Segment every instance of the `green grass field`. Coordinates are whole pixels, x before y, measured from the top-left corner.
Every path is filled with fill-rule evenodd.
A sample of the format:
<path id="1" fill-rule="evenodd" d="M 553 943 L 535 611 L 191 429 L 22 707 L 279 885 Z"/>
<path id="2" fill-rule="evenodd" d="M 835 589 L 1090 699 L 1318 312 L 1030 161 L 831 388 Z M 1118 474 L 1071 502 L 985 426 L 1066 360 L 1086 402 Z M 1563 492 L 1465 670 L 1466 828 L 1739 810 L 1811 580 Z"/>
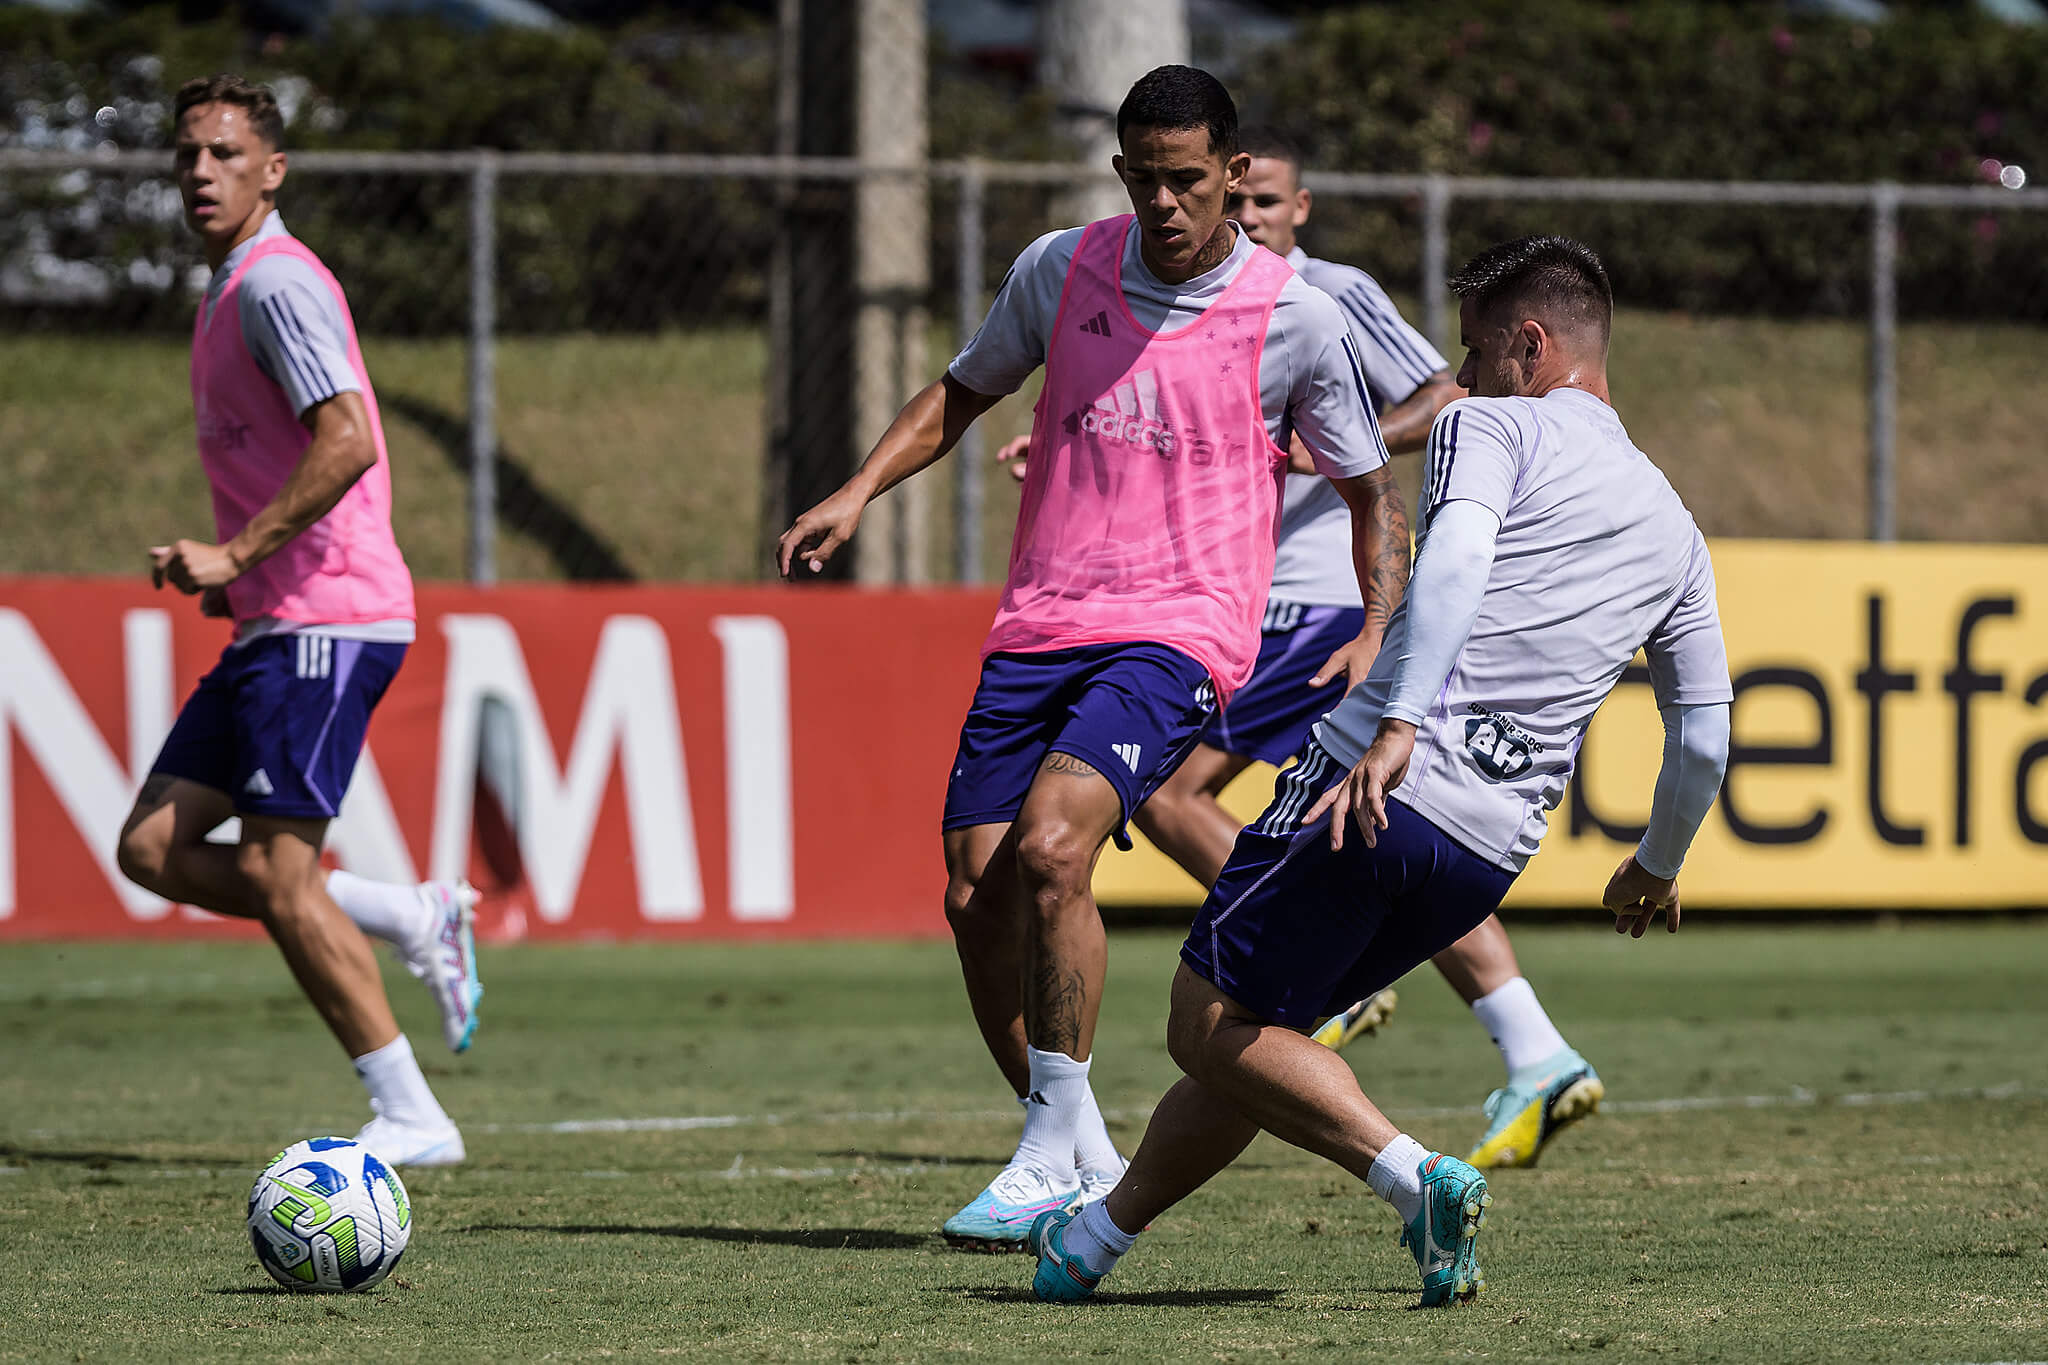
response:
<path id="1" fill-rule="evenodd" d="M 357 1127 L 367 1114 L 344 1063 L 266 945 L 8 945 L 0 984 L 0 1360 L 924 1359 L 928 1358 L 1491 1359 L 1962 1361 L 2048 1358 L 2048 990 L 2048 924 L 2007 921 L 1906 927 L 1694 925 L 1676 939 L 1619 940 L 1598 925 L 1525 927 L 1517 935 L 1523 961 L 1563 1028 L 1608 1079 L 1609 1110 L 1561 1137 L 1536 1171 L 1500 1173 L 1482 1247 L 1491 1289 L 1470 1309 L 1410 1312 L 1416 1275 L 1389 1212 L 1346 1175 L 1270 1139 L 1144 1238 L 1092 1305 L 1056 1309 L 1029 1300 L 1027 1260 L 949 1252 L 936 1224 L 984 1183 L 1014 1143 L 1016 1114 L 972 1032 L 949 945 L 487 947 L 484 1028 L 471 1055 L 441 1053 L 423 992 L 400 974 L 390 989 L 472 1154 L 465 1167 L 409 1173 L 417 1233 L 397 1276 L 367 1296 L 299 1297 L 272 1288 L 248 1251 L 240 1209 L 255 1171 L 288 1140 Z M 1463 1151 L 1499 1069 L 1494 1049 L 1445 987 L 1424 975 L 1406 981 L 1394 1026 L 1349 1053 L 1371 1093 L 1425 1142 Z M 1173 1071 L 1160 1043 L 1171 934 L 1118 933 L 1094 1079 L 1126 1147 Z"/>
<path id="2" fill-rule="evenodd" d="M 766 350 L 758 331 L 735 329 L 643 336 L 505 337 L 497 351 L 498 421 L 507 472 L 500 486 L 526 514 L 500 534 L 500 575 L 509 580 L 573 577 L 607 561 L 640 578 L 749 582 L 767 574 L 761 488 Z M 1616 321 L 1613 392 L 1635 438 L 1663 467 L 1711 536 L 1860 537 L 1866 528 L 1867 336 L 1855 323 L 1717 319 L 1624 311 Z M 0 572 L 135 572 L 148 545 L 178 534 L 209 535 L 210 510 L 193 448 L 186 343 L 175 339 L 21 335 L 0 337 L 0 465 L 8 474 L 8 500 L 0 512 Z M 2036 542 L 2048 534 L 2048 481 L 2038 477 L 2039 432 L 2048 425 L 2048 389 L 2037 383 L 2042 328 L 1918 324 L 1900 328 L 1899 523 L 1907 539 Z M 460 342 L 370 338 L 364 344 L 392 444 L 398 537 L 417 575 L 456 580 L 465 573 L 464 354 Z M 987 479 L 984 572 L 1000 577 L 1017 508 L 1014 487 L 998 474 Z M 930 472 L 935 576 L 951 577 L 953 471 L 949 462 Z M 1035 385 L 984 419 L 991 447 L 1028 426 Z M 1396 461 L 1412 500 L 1420 456 Z M 944 336 L 933 337 L 932 373 L 947 356 Z"/>

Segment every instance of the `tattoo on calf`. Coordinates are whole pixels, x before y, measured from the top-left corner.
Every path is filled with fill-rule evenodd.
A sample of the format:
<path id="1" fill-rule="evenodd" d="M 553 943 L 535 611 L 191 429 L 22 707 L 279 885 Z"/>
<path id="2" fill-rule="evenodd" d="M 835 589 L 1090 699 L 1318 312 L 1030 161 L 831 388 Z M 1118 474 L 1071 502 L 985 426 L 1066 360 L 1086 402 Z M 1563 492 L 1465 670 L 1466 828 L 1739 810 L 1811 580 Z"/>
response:
<path id="1" fill-rule="evenodd" d="M 1047 755 L 1041 766 L 1042 771 L 1083 776 L 1100 776 L 1099 771 L 1091 765 L 1072 755 L 1061 752 L 1052 752 Z"/>
<path id="2" fill-rule="evenodd" d="M 1082 974 L 1044 955 L 1041 948 L 1033 965 L 1031 985 L 1024 1002 L 1026 1030 L 1032 1046 L 1044 1051 L 1064 1052 L 1071 1055 L 1080 1045 L 1085 1003 L 1085 987 Z"/>

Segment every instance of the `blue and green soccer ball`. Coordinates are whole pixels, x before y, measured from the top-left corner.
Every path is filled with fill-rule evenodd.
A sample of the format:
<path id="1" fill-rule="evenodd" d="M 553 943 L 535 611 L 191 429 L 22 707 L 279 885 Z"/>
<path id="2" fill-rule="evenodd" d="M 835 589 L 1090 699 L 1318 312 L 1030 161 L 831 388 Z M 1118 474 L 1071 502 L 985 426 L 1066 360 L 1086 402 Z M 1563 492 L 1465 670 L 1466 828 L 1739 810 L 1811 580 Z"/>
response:
<path id="1" fill-rule="evenodd" d="M 376 1285 L 392 1271 L 408 1245 L 412 1224 L 410 1200 L 395 1171 L 367 1148 L 348 1138 L 326 1137 L 301 1141 L 278 1154 L 258 1177 L 248 1200 L 247 1227 L 259 1262 L 275 1281 L 289 1288 L 312 1291 L 363 1291 Z"/>

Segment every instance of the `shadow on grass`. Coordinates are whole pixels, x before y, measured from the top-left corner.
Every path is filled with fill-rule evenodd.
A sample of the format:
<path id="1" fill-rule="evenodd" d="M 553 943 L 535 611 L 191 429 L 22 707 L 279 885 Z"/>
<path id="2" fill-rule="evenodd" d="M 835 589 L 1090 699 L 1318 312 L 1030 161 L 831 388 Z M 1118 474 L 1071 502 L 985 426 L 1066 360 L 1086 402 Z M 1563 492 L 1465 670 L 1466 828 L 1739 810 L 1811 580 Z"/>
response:
<path id="1" fill-rule="evenodd" d="M 581 581 L 631 581 L 637 576 L 613 547 L 564 502 L 540 486 L 519 460 L 501 446 L 496 450 L 496 512 L 503 527 L 529 536 L 547 550 L 567 579 Z M 380 395 L 381 407 L 405 418 L 421 429 L 440 447 L 454 469 L 467 478 L 469 470 L 468 423 L 431 403 L 403 393 Z"/>
<path id="2" fill-rule="evenodd" d="M 1133 1293 L 1097 1293 L 1069 1308 L 1092 1306 L 1199 1307 L 1269 1304 L 1283 1297 L 1284 1289 L 1255 1289 L 1168 1290 Z M 934 1291 L 994 1303 L 1038 1302 L 1029 1287 L 995 1288 L 984 1286 L 943 1286 Z"/>
<path id="3" fill-rule="evenodd" d="M 929 1248 L 937 1243 L 936 1234 L 909 1234 L 887 1230 L 847 1228 L 761 1229 L 706 1226 L 579 1224 L 547 1225 L 476 1224 L 454 1230 L 459 1233 L 532 1232 L 571 1236 L 599 1235 L 656 1236 L 742 1244 L 784 1245 L 826 1250 L 900 1250 Z"/>
<path id="4" fill-rule="evenodd" d="M 248 1164 L 245 1156 L 224 1157 L 219 1155 L 152 1155 L 106 1150 L 43 1149 L 0 1143 L 0 1162 L 46 1162 L 76 1165 L 95 1170 L 107 1170 L 119 1166 L 175 1167 L 179 1166 L 236 1168 Z"/>

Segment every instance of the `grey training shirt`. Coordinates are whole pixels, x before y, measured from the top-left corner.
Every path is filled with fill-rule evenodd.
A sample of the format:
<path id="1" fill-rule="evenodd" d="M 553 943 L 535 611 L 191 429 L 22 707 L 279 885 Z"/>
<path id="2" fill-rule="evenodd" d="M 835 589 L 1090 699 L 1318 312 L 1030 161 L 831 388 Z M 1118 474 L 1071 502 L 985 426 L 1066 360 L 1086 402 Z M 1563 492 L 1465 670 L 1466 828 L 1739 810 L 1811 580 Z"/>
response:
<path id="1" fill-rule="evenodd" d="M 1336 299 L 1349 328 L 1375 413 L 1381 413 L 1407 399 L 1433 375 L 1449 367 L 1439 352 L 1403 319 L 1386 293 L 1370 275 L 1353 267 L 1308 256 L 1297 246 L 1286 258 L 1306 282 Z M 1288 475 L 1271 598 L 1317 606 L 1359 607 L 1361 600 L 1351 549 L 1349 508 L 1326 480 L 1310 475 Z"/>
<path id="2" fill-rule="evenodd" d="M 1708 549 L 1691 516 L 1659 470 L 1633 445 L 1612 407 L 1583 389 L 1557 389 L 1540 398 L 1467 398 L 1445 407 L 1432 428 L 1418 513 L 1420 564 L 1430 555 L 1431 522 L 1437 510 L 1457 500 L 1479 503 L 1501 526 L 1476 620 L 1448 675 L 1418 716 L 1390 707 L 1391 684 L 1411 626 L 1408 599 L 1396 609 L 1369 675 L 1314 729 L 1317 742 L 1345 767 L 1354 766 L 1371 744 L 1383 713 L 1413 720 L 1419 729 L 1406 777 L 1392 794 L 1474 852 L 1517 872 L 1533 854 L 1572 770 L 1586 726 L 1640 647 L 1646 654 L 1659 707 L 1730 702 L 1732 695 Z"/>

